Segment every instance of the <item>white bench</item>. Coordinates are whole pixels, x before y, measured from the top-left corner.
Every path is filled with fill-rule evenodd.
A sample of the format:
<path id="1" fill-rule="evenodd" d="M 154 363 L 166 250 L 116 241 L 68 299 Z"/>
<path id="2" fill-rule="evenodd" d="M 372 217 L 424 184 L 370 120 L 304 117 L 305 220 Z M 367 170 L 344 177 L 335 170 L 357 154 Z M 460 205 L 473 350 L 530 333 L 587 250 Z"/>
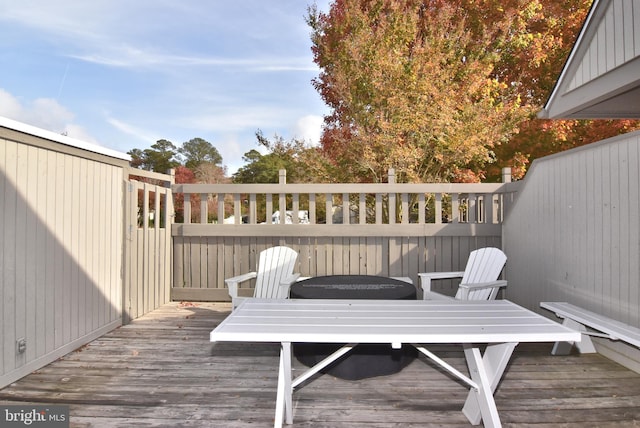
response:
<path id="1" fill-rule="evenodd" d="M 565 302 L 541 302 L 539 306 L 553 312 L 560 318 L 564 318 L 563 325 L 582 332 L 582 338 L 581 342 L 575 344 L 580 353 L 596 353 L 595 348 L 589 336 L 602 337 L 610 339 L 623 341 L 640 348 L 640 329 L 623 323 L 593 312 Z M 568 354 L 573 344 L 572 342 L 556 342 L 552 351 L 552 355 L 559 355 Z M 588 327 L 599 332 L 595 332 L 587 329 Z"/>

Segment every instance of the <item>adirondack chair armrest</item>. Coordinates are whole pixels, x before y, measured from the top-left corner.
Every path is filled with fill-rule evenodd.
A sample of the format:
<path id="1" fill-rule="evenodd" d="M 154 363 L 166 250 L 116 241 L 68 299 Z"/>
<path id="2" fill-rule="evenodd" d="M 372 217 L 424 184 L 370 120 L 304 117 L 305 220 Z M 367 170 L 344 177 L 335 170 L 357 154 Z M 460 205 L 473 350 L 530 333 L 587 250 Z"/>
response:
<path id="1" fill-rule="evenodd" d="M 499 288 L 507 286 L 508 282 L 505 280 L 490 281 L 492 282 L 469 284 L 459 284 L 459 287 L 462 291 L 462 300 L 466 300 L 470 291 L 484 289 L 493 288 L 496 290 L 492 291 L 490 300 L 494 299 L 498 292 Z"/>
<path id="2" fill-rule="evenodd" d="M 423 294 L 423 300 L 455 300 L 455 298 L 451 296 L 449 296 L 435 292 L 431 291 L 425 291 Z"/>
<path id="3" fill-rule="evenodd" d="M 286 285 L 289 286 L 296 282 L 300 279 L 301 275 L 300 273 L 293 273 L 293 274 L 282 280 L 281 285 L 282 286 Z"/>
<path id="4" fill-rule="evenodd" d="M 431 280 L 436 279 L 443 279 L 462 278 L 464 274 L 464 271 L 456 271 L 454 272 L 435 272 L 419 273 L 420 283 L 421 288 L 425 294 L 431 292 Z"/>
<path id="5" fill-rule="evenodd" d="M 289 290 L 292 284 L 294 284 L 300 277 L 300 273 L 294 273 L 281 281 L 279 285 L 281 287 L 287 289 L 284 293 L 284 295 L 288 297 L 289 293 Z M 282 292 L 277 294 L 282 295 Z"/>
<path id="6" fill-rule="evenodd" d="M 230 278 L 224 280 L 227 286 L 229 291 L 229 295 L 233 298 L 238 298 L 238 286 L 240 283 L 257 277 L 257 272 L 251 272 L 240 275 Z"/>
<path id="7" fill-rule="evenodd" d="M 482 289 L 507 286 L 508 282 L 505 280 L 496 280 L 498 281 L 493 281 L 484 283 L 468 284 L 459 284 L 460 289 L 461 288 L 473 290 L 474 289 Z"/>

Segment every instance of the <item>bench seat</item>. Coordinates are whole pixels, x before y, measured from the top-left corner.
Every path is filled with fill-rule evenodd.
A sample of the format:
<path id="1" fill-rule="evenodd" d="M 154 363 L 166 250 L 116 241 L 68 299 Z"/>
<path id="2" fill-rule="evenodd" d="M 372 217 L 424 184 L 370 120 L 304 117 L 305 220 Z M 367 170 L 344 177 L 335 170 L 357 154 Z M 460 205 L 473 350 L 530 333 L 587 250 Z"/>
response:
<path id="1" fill-rule="evenodd" d="M 640 329 L 623 323 L 566 302 L 541 302 L 539 306 L 553 312 L 560 318 L 564 318 L 563 325 L 582 332 L 582 338 L 581 342 L 575 344 L 580 353 L 595 353 L 596 351 L 592 342 L 590 336 L 603 337 L 613 340 L 618 340 L 623 341 L 640 348 Z M 552 351 L 552 355 L 560 355 L 569 353 L 573 343 L 563 342 L 556 342 Z M 588 327 L 601 333 L 594 332 L 587 329 Z"/>

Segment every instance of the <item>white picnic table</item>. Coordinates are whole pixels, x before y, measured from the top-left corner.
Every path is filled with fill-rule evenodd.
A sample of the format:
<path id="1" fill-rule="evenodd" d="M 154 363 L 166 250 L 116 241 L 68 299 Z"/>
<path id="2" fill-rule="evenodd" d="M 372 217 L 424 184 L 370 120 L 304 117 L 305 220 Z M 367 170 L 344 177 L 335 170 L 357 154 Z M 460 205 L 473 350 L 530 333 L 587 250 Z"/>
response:
<path id="1" fill-rule="evenodd" d="M 383 343 L 398 348 L 405 344 L 410 344 L 469 386 L 470 390 L 462 411 L 472 424 L 477 425 L 483 422 L 485 427 L 497 427 L 501 426 L 493 395 L 516 345 L 520 342 L 580 341 L 580 333 L 506 300 L 486 301 L 370 300 L 270 299 L 247 299 L 210 333 L 211 342 L 273 342 L 281 345 L 274 427 L 282 427 L 283 418 L 288 425 L 293 423 L 292 393 L 297 386 L 346 353 L 359 343 Z M 293 380 L 291 343 L 344 343 L 345 346 Z M 469 371 L 468 377 L 423 347 L 428 344 L 462 344 Z"/>

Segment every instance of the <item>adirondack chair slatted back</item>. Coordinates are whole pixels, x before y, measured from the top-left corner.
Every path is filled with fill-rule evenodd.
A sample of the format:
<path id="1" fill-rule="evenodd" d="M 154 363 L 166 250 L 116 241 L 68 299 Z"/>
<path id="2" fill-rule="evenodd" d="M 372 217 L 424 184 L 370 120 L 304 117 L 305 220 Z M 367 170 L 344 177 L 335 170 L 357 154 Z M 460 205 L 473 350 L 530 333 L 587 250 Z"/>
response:
<path id="1" fill-rule="evenodd" d="M 492 247 L 486 247 L 471 252 L 469 257 L 461 283 L 464 284 L 473 284 L 491 282 L 497 280 L 503 268 L 506 263 L 507 257 L 500 249 Z M 496 298 L 490 294 L 497 293 L 498 289 L 483 289 L 470 291 L 468 300 L 487 300 L 491 298 Z M 456 294 L 456 298 L 462 297 L 460 288 Z"/>
<path id="2" fill-rule="evenodd" d="M 279 246 L 266 249 L 260 253 L 257 271 L 254 296 L 258 298 L 287 298 L 288 289 L 279 286 L 281 282 L 292 275 L 297 261 L 298 253 L 289 247 Z"/>

